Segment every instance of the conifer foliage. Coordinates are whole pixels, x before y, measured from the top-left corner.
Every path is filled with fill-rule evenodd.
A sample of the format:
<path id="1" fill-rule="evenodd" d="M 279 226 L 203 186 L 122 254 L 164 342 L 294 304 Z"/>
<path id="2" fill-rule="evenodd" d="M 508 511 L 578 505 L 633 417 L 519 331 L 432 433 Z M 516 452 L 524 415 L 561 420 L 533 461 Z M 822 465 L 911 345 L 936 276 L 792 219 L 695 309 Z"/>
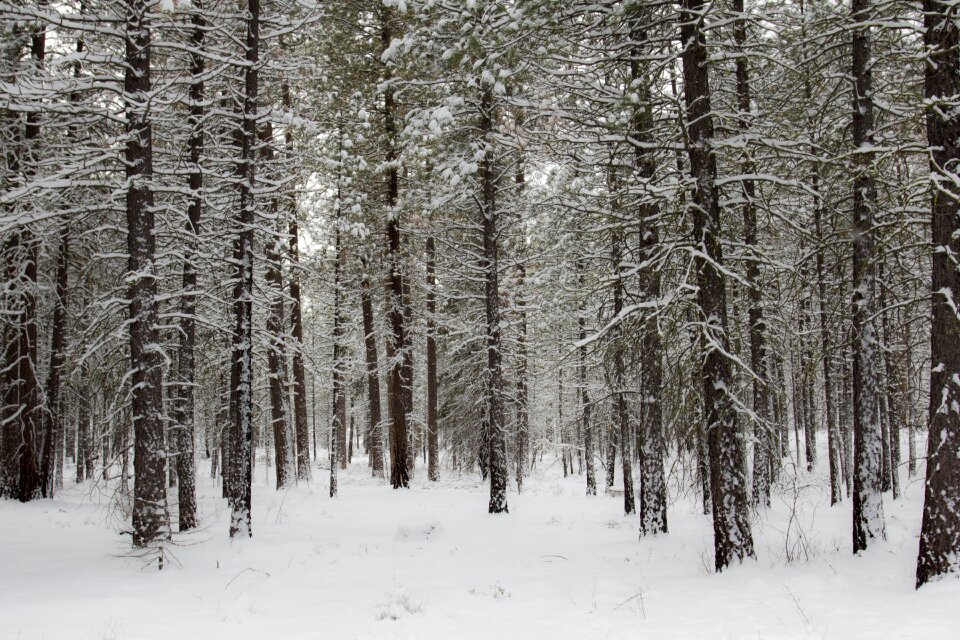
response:
<path id="1" fill-rule="evenodd" d="M 859 554 L 886 538 L 885 502 L 901 499 L 906 478 L 925 476 L 917 586 L 960 569 L 960 317 L 957 312 L 959 31 L 953 3 L 853 0 L 848 4 L 613 0 L 347 0 L 330 4 L 303 0 L 21 0 L 0 5 L 0 497 L 27 502 L 57 495 L 70 482 L 108 489 L 138 553 L 150 559 L 208 518 L 197 496 L 199 462 L 222 487 L 233 539 L 252 537 L 254 472 L 259 465 L 277 491 L 313 484 L 338 497 L 359 463 L 369 481 L 405 491 L 472 474 L 485 483 L 488 512 L 508 521 L 531 475 L 551 465 L 580 480 L 585 501 L 612 495 L 639 524 L 639 545 L 676 528 L 668 513 L 678 495 L 695 494 L 713 525 L 713 566 L 719 572 L 755 558 L 753 528 L 791 481 L 829 482 L 830 506 L 852 502 L 852 551 Z"/>

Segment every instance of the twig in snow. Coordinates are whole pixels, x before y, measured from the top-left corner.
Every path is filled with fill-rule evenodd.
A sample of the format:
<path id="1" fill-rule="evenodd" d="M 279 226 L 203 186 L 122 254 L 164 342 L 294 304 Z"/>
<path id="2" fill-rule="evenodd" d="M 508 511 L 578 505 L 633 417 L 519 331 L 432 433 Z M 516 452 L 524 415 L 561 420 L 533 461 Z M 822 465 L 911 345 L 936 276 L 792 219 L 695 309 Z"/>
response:
<path id="1" fill-rule="evenodd" d="M 239 576 L 248 571 L 257 572 L 266 575 L 268 578 L 272 576 L 268 572 L 261 570 L 255 569 L 251 567 L 247 567 L 236 574 L 225 586 L 225 591 Z"/>

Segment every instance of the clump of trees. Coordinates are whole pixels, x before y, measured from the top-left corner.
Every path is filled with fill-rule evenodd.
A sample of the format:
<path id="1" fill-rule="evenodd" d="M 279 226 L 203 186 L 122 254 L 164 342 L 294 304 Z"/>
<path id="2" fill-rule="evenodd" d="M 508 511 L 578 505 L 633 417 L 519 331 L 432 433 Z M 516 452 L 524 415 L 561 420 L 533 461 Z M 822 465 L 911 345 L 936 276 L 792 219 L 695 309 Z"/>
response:
<path id="1" fill-rule="evenodd" d="M 195 461 L 207 457 L 231 508 L 230 536 L 250 536 L 252 465 L 271 465 L 278 489 L 314 479 L 319 465 L 329 467 L 331 497 L 339 474 L 363 450 L 372 475 L 405 489 L 423 468 L 429 482 L 444 470 L 480 473 L 489 483 L 489 512 L 507 513 L 509 492 L 549 456 L 569 475 L 584 474 L 586 495 L 622 482 L 625 514 L 639 510 L 640 536 L 667 534 L 668 475 L 698 491 L 714 525 L 717 571 L 753 556 L 751 513 L 765 508 L 788 464 L 804 473 L 827 464 L 832 504 L 852 499 L 854 553 L 884 537 L 883 500 L 900 498 L 901 475 L 919 472 L 917 439 L 927 432 L 926 491 L 916 584 L 955 570 L 960 544 L 960 404 L 954 399 L 960 359 L 956 305 L 958 30 L 950 3 L 853 0 L 849 7 L 811 0 L 790 4 L 518 1 L 351 0 L 322 6 L 307 0 L 85 0 L 0 2 L 0 247 L 4 285 L 0 293 L 0 494 L 26 502 L 61 490 L 69 457 L 81 481 L 104 482 L 131 511 L 133 546 L 147 549 L 198 525 Z"/>

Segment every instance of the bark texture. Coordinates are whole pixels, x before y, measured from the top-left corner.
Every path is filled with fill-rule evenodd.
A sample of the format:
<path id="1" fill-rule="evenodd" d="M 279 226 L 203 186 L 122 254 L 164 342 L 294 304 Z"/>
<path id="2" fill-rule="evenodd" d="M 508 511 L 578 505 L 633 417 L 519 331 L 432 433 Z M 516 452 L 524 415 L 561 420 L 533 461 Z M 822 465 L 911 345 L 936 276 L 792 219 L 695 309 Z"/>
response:
<path id="1" fill-rule="evenodd" d="M 721 210 L 716 180 L 717 170 L 713 147 L 714 134 L 705 37 L 703 28 L 706 6 L 703 0 L 684 0 L 681 16 L 682 60 L 684 82 L 689 163 L 694 185 L 692 192 L 692 210 L 694 242 L 698 252 L 696 263 L 701 330 L 700 338 L 703 355 L 701 375 L 702 380 L 714 534 L 715 568 L 719 572 L 733 563 L 755 556 L 747 502 L 745 463 L 738 416 L 731 397 L 732 373 L 728 352 L 728 326 L 725 281 L 721 243 Z"/>
<path id="2" fill-rule="evenodd" d="M 960 191 L 957 187 L 957 163 L 960 158 L 960 113 L 957 109 L 957 100 L 960 95 L 960 32 L 956 5 L 948 1 L 925 0 L 923 4 L 925 16 L 925 43 L 929 49 L 924 88 L 928 102 L 926 123 L 928 142 L 931 148 L 932 192 L 932 230 L 933 248 L 930 401 L 930 418 L 924 503 L 916 581 L 918 587 L 942 575 L 960 571 L 960 424 L 960 392 L 957 381 L 960 370 L 960 318 L 955 305 L 960 293 L 960 277 L 955 260 L 960 251 Z"/>

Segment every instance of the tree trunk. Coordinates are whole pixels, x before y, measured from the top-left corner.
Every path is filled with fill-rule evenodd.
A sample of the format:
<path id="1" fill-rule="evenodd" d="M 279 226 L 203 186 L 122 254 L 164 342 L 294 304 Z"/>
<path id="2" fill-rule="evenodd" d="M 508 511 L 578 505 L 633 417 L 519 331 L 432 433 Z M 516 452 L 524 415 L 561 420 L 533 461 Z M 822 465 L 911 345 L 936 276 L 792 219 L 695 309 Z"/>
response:
<path id="1" fill-rule="evenodd" d="M 381 431 L 382 414 L 381 408 L 379 369 L 373 313 L 372 297 L 370 287 L 367 262 L 363 261 L 364 272 L 361 287 L 361 299 L 367 379 L 369 422 L 367 436 L 367 446 L 370 457 L 373 477 L 383 478 L 385 474 L 384 463 L 383 441 Z"/>
<path id="2" fill-rule="evenodd" d="M 611 332 L 613 345 L 612 361 L 614 384 L 613 392 L 614 408 L 614 417 L 619 430 L 619 437 L 624 493 L 624 514 L 631 514 L 636 512 L 632 472 L 632 464 L 629 444 L 631 440 L 629 416 L 625 395 L 625 371 L 622 323 L 618 322 Z M 615 274 L 613 296 L 613 315 L 618 318 L 623 308 L 623 241 L 620 229 L 616 228 L 612 232 L 612 261 Z"/>
<path id="3" fill-rule="evenodd" d="M 768 384 L 766 366 L 765 325 L 763 317 L 759 262 L 759 257 L 756 252 L 758 230 L 755 201 L 755 184 L 753 179 L 745 178 L 740 183 L 744 202 L 742 211 L 744 243 L 751 254 L 746 262 L 746 283 L 748 302 L 748 329 L 750 344 L 750 365 L 754 376 L 751 381 L 753 401 L 754 425 L 753 501 L 755 505 L 770 507 L 770 470 L 772 456 L 772 441 L 768 408 Z M 751 100 L 747 48 L 747 23 L 743 0 L 734 0 L 732 6 L 735 21 L 733 31 L 737 54 L 735 68 L 738 108 L 738 128 L 744 137 L 748 136 L 751 124 Z M 745 175 L 750 176 L 756 173 L 756 168 L 747 148 L 743 169 Z"/>
<path id="4" fill-rule="evenodd" d="M 58 254 L 56 276 L 56 292 L 51 329 L 50 363 L 46 387 L 47 398 L 46 402 L 44 451 L 43 460 L 43 487 L 44 497 L 53 497 L 56 489 L 62 488 L 63 470 L 63 453 L 65 425 L 61 395 L 61 376 L 65 361 L 65 334 L 66 308 L 68 292 L 70 227 L 66 223 L 60 231 L 60 249 Z"/>
<path id="5" fill-rule="evenodd" d="M 338 470 L 345 459 L 346 451 L 344 433 L 346 426 L 346 388 L 344 380 L 345 358 L 345 350 L 342 311 L 343 295 L 341 282 L 345 256 L 342 240 L 341 221 L 341 213 L 343 174 L 338 172 L 334 224 L 334 251 L 333 290 L 334 294 L 333 311 L 333 359 L 331 403 L 330 456 L 329 494 L 331 498 L 338 496 Z M 338 158 L 343 152 L 343 133 L 341 128 L 339 133 Z"/>
<path id="6" fill-rule="evenodd" d="M 699 286 L 698 299 L 704 334 L 701 338 L 703 350 L 702 378 L 706 431 L 709 455 L 714 531 L 715 565 L 717 571 L 721 571 L 732 563 L 754 555 L 748 508 L 745 466 L 738 416 L 731 397 L 733 377 L 730 362 L 725 355 L 728 345 L 726 292 L 721 245 L 721 213 L 716 178 L 716 160 L 712 148 L 714 135 L 705 38 L 703 28 L 705 9 L 703 0 L 684 0 L 681 22 L 681 35 L 684 45 L 682 57 L 687 120 L 688 154 L 691 174 L 695 181 L 692 210 L 694 242 L 701 254 L 695 259 Z"/>
<path id="7" fill-rule="evenodd" d="M 253 335 L 254 244 L 256 168 L 255 147 L 257 140 L 257 121 L 260 0 L 248 0 L 246 26 L 243 109 L 241 128 L 238 132 L 241 152 L 237 168 L 240 196 L 237 240 L 235 244 L 234 258 L 237 270 L 234 297 L 235 328 L 232 361 L 231 409 L 232 414 L 231 461 L 234 489 L 228 497 L 231 509 L 230 537 L 251 537 L 252 449 L 253 427 L 252 420 L 253 398 Z"/>
<path id="8" fill-rule="evenodd" d="M 289 407 L 289 394 L 286 355 L 283 342 L 285 330 L 282 261 L 281 249 L 284 243 L 282 236 L 278 234 L 275 238 L 268 239 L 265 254 L 267 265 L 265 276 L 271 301 L 267 323 L 269 392 L 270 402 L 270 416 L 275 454 L 276 489 L 287 488 L 293 480 L 294 472 L 293 431 L 290 424 Z"/>
<path id="9" fill-rule="evenodd" d="M 42 469 L 44 462 L 39 439 L 44 418 L 38 378 L 37 265 L 39 254 L 39 240 L 32 224 L 17 225 L 9 234 L 2 253 L 6 268 L 6 310 L 3 361 L 0 383 L 3 393 L 2 429 L 4 444 L 0 470 L 4 474 L 0 495 L 8 495 L 24 502 L 40 497 L 44 489 Z M 13 143 L 4 180 L 28 180 L 35 175 L 38 159 L 35 147 L 41 132 L 39 114 L 32 112 L 27 114 L 22 136 L 19 129 L 19 118 L 13 118 Z M 46 25 L 39 22 L 32 31 L 30 41 L 31 62 L 37 74 L 41 71 L 45 59 Z M 13 50 L 20 56 L 15 44 Z"/>
<path id="10" fill-rule="evenodd" d="M 653 117 L 648 72 L 643 62 L 641 46 L 647 42 L 647 33 L 642 25 L 646 17 L 645 12 L 633 11 L 631 33 L 632 48 L 630 66 L 631 90 L 642 98 L 633 107 L 630 138 L 634 141 L 634 178 L 642 191 L 638 214 L 640 226 L 640 280 L 642 303 L 649 306 L 643 311 L 640 392 L 641 414 L 637 429 L 638 453 L 640 468 L 640 535 L 667 533 L 667 496 L 663 465 L 665 454 L 661 403 L 663 372 L 662 362 L 664 350 L 658 324 L 658 308 L 661 291 L 661 279 L 659 269 L 654 263 L 660 242 L 658 223 L 660 211 L 654 200 L 652 182 L 655 172 L 655 159 L 650 150 L 653 139 Z"/>
<path id="11" fill-rule="evenodd" d="M 162 396 L 162 358 L 156 346 L 159 342 L 157 327 L 157 290 L 153 196 L 151 181 L 153 176 L 151 122 L 144 106 L 151 91 L 149 13 L 144 0 L 127 0 L 126 29 L 126 56 L 124 92 L 127 123 L 125 153 L 127 186 L 126 199 L 129 263 L 128 267 L 129 293 L 132 413 L 135 440 L 134 463 L 133 543 L 135 547 L 146 547 L 159 535 L 166 522 L 163 445 L 164 435 Z"/>
<path id="12" fill-rule="evenodd" d="M 517 296 L 516 306 L 519 317 L 517 355 L 518 359 L 517 382 L 517 405 L 518 417 L 516 451 L 516 477 L 518 492 L 522 491 L 525 462 L 529 453 L 529 421 L 528 360 L 527 345 L 528 339 L 527 312 L 524 291 L 526 284 L 526 269 L 522 255 L 518 263 Z"/>
<path id="13" fill-rule="evenodd" d="M 409 486 L 408 445 L 408 411 L 404 387 L 412 381 L 404 379 L 410 355 L 404 306 L 405 287 L 398 215 L 399 178 L 397 164 L 395 109 L 391 62 L 386 62 L 384 74 L 384 118 L 386 150 L 387 226 L 389 272 L 388 297 L 388 320 L 390 328 L 388 351 L 389 364 L 387 392 L 390 422 L 391 484 L 394 489 Z M 392 42 L 392 10 L 385 6 L 381 9 L 381 41 L 383 52 L 387 51 Z"/>
<path id="14" fill-rule="evenodd" d="M 845 348 L 841 355 L 841 369 L 840 410 L 840 419 L 844 466 L 844 484 L 848 498 L 853 496 L 853 471 L 854 463 L 853 448 L 852 407 L 852 382 L 848 350 Z M 849 343 L 849 339 L 844 341 Z"/>
<path id="15" fill-rule="evenodd" d="M 562 346 L 558 343 L 557 389 L 557 419 L 555 427 L 555 435 L 556 443 L 561 455 L 563 470 L 563 477 L 566 478 L 570 473 L 567 463 L 567 454 L 565 440 L 565 434 L 563 408 L 563 367 L 561 366 L 562 358 Z"/>
<path id="16" fill-rule="evenodd" d="M 283 248 L 289 241 L 289 228 L 281 222 L 274 230 L 275 235 L 267 239 L 265 250 L 267 295 L 270 302 L 266 326 L 270 411 L 270 422 L 275 453 L 276 490 L 286 488 L 293 481 L 295 460 L 294 446 L 295 432 L 290 419 L 290 390 L 288 384 L 287 358 L 284 343 L 285 334 L 283 268 Z M 260 132 L 261 155 L 267 166 L 272 165 L 275 158 L 272 125 L 268 123 Z M 272 218 L 282 221 L 278 199 L 274 197 L 271 206 Z"/>
<path id="17" fill-rule="evenodd" d="M 585 316 L 586 312 L 585 303 L 581 302 L 578 315 L 579 338 L 581 345 L 578 349 L 578 385 L 582 410 L 582 417 L 584 444 L 584 455 L 586 466 L 586 495 L 595 496 L 597 492 L 594 453 L 594 426 L 591 421 L 592 406 L 587 383 L 587 347 L 584 343 L 587 337 Z M 582 292 L 584 288 L 583 265 L 578 261 L 579 272 L 578 285 Z"/>
<path id="18" fill-rule="evenodd" d="M 887 464 L 887 473 L 886 478 L 894 500 L 900 497 L 900 487 L 898 469 L 900 462 L 900 453 L 899 442 L 901 414 L 900 409 L 901 397 L 900 399 L 894 360 L 895 356 L 892 350 L 892 333 L 890 327 L 888 303 L 886 296 L 887 287 L 881 283 L 881 313 L 884 372 L 884 392 L 881 400 L 886 416 L 885 456 Z"/>
<path id="19" fill-rule="evenodd" d="M 486 417 L 488 425 L 489 443 L 490 488 L 489 513 L 504 513 L 508 511 L 506 491 L 508 480 L 506 452 L 506 438 L 503 405 L 503 385 L 499 297 L 498 214 L 496 201 L 497 175 L 494 153 L 496 122 L 492 82 L 484 81 L 480 87 L 480 141 L 483 146 L 483 156 L 480 163 L 480 196 L 483 236 L 483 257 L 485 308 L 486 358 Z"/>
<path id="20" fill-rule="evenodd" d="M 832 369 L 832 348 L 827 311 L 828 302 L 824 269 L 825 255 L 824 238 L 822 226 L 823 209 L 819 193 L 819 168 L 815 168 L 812 183 L 816 193 L 814 205 L 814 220 L 817 244 L 816 261 L 817 282 L 819 302 L 819 316 L 821 340 L 824 398 L 824 405 L 827 421 L 828 448 L 831 497 L 831 506 L 839 503 L 842 498 L 841 445 L 834 400 Z"/>
<path id="21" fill-rule="evenodd" d="M 428 480 L 434 482 L 439 481 L 439 437 L 437 421 L 437 406 L 438 398 L 437 391 L 436 308 L 435 247 L 435 241 L 432 235 L 426 239 L 426 283 L 427 287 L 426 298 L 427 329 L 426 344 L 427 408 L 428 468 Z"/>
<path id="22" fill-rule="evenodd" d="M 926 124 L 933 182 L 932 197 L 932 240 L 933 244 L 932 277 L 930 409 L 924 506 L 921 530 L 916 583 L 918 587 L 942 575 L 960 571 L 960 461 L 960 401 L 957 378 L 960 373 L 960 322 L 955 305 L 960 295 L 960 276 L 955 263 L 960 247 L 959 204 L 956 167 L 960 155 L 960 114 L 955 107 L 956 97 L 960 92 L 960 59 L 957 55 L 960 37 L 955 4 L 942 0 L 924 0 L 925 44 L 928 48 L 925 81 L 925 93 L 927 101 Z"/>
<path id="23" fill-rule="evenodd" d="M 916 476 L 916 469 L 915 406 L 913 375 L 912 335 L 909 323 L 901 320 L 901 324 L 905 351 L 904 356 L 904 368 L 901 375 L 901 386 L 904 402 L 904 421 L 907 427 L 908 435 L 908 479 Z"/>
<path id="24" fill-rule="evenodd" d="M 294 344 L 292 356 L 293 388 L 293 423 L 295 435 L 296 463 L 297 479 L 308 481 L 312 478 L 310 463 L 310 441 L 307 416 L 307 390 L 304 360 L 304 350 L 305 346 L 302 313 L 301 288 L 301 270 L 299 256 L 299 232 L 297 205 L 293 201 L 290 205 L 289 234 L 289 250 L 288 257 L 290 261 L 289 291 L 291 300 L 291 334 Z M 292 102 L 289 85 L 286 81 L 281 86 L 282 102 L 285 111 L 292 115 Z M 292 126 L 288 124 L 285 128 L 285 143 L 287 154 L 292 153 L 293 141 Z"/>
<path id="25" fill-rule="evenodd" d="M 191 40 L 191 82 L 189 92 L 190 103 L 188 120 L 191 130 L 188 142 L 190 162 L 189 187 L 191 194 L 186 231 L 185 252 L 183 260 L 177 374 L 178 383 L 175 387 L 174 419 L 177 439 L 176 469 L 178 478 L 178 525 L 181 532 L 195 528 L 198 524 L 195 482 L 194 443 L 195 413 L 195 321 L 197 297 L 197 274 L 194 262 L 197 258 L 197 248 L 203 205 L 203 171 L 200 163 L 204 151 L 205 97 L 203 48 L 206 25 L 201 2 L 196 0 L 191 16 L 193 29 Z"/>
<path id="26" fill-rule="evenodd" d="M 605 485 L 608 492 L 613 488 L 615 481 L 615 467 L 619 426 L 612 421 L 607 428 L 608 434 L 606 446 L 606 472 Z"/>
<path id="27" fill-rule="evenodd" d="M 873 19 L 869 0 L 852 0 L 853 37 L 852 42 L 852 75 L 854 87 L 853 130 L 853 144 L 857 153 L 853 183 L 853 380 L 853 419 L 855 450 L 853 512 L 853 553 L 865 550 L 872 539 L 885 538 L 885 529 L 881 489 L 882 441 L 878 410 L 878 370 L 875 349 L 877 338 L 873 317 L 875 313 L 875 241 L 874 218 L 877 197 L 871 164 L 873 141 L 873 114 L 870 23 Z"/>

